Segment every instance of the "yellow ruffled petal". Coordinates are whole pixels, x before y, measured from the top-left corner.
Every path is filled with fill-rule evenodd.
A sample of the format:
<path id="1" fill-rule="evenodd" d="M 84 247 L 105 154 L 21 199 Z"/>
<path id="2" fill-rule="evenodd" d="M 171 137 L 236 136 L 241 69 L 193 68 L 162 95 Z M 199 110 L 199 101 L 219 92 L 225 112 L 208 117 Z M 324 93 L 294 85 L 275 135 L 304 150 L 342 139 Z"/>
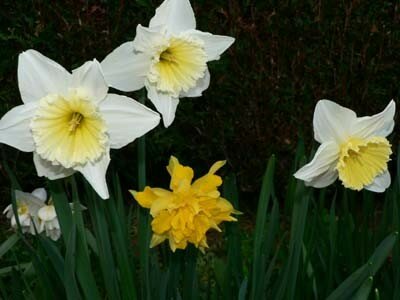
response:
<path id="1" fill-rule="evenodd" d="M 171 226 L 171 222 L 174 216 L 175 215 L 171 214 L 167 211 L 162 211 L 155 217 L 151 223 L 152 228 L 153 232 L 159 235 L 161 235 L 170 230 Z"/>
<path id="2" fill-rule="evenodd" d="M 173 206 L 172 197 L 173 199 L 173 195 L 171 192 L 171 195 L 167 195 L 166 197 L 158 198 L 153 201 L 150 210 L 150 214 L 154 217 L 155 217 L 162 211 L 167 209 L 168 207 Z"/>
<path id="3" fill-rule="evenodd" d="M 216 200 L 216 208 L 223 212 L 231 213 L 235 210 L 234 209 L 231 203 L 227 200 L 221 197 Z"/>
<path id="4" fill-rule="evenodd" d="M 222 180 L 220 176 L 215 175 L 211 174 L 207 174 L 202 177 L 198 179 L 193 183 L 192 188 L 196 190 L 197 190 L 198 193 L 202 195 L 206 194 L 212 197 L 218 195 L 217 198 L 219 195 L 219 191 L 218 193 L 217 188 L 222 184 Z"/>
<path id="5" fill-rule="evenodd" d="M 209 174 L 213 174 L 215 173 L 226 164 L 226 160 L 222 160 L 224 161 L 218 161 L 212 165 L 209 171 Z"/>
<path id="6" fill-rule="evenodd" d="M 171 195 L 172 193 L 169 191 L 165 189 L 159 188 L 152 188 L 152 190 L 154 193 L 156 195 L 161 198 L 162 197 L 166 197 Z"/>
<path id="7" fill-rule="evenodd" d="M 167 170 L 171 177 L 172 177 L 173 173 L 173 171 L 176 165 L 180 165 L 180 164 L 177 158 L 173 156 L 171 156 L 169 161 L 169 165 L 167 166 Z"/>
<path id="8" fill-rule="evenodd" d="M 351 138 L 342 145 L 340 149 L 340 156 L 336 168 L 339 174 L 339 178 L 345 187 L 355 190 L 360 190 L 373 182 L 376 177 L 384 173 L 387 169 L 387 164 L 390 159 L 390 155 L 392 154 L 391 145 L 387 139 L 383 137 L 372 137 L 367 139 Z"/>
<path id="9" fill-rule="evenodd" d="M 135 200 L 139 203 L 139 205 L 145 208 L 150 208 L 155 200 L 159 198 L 158 197 L 153 191 L 151 187 L 146 186 L 144 190 L 145 191 L 139 192 L 131 190 L 129 191 L 133 196 Z"/>
<path id="10" fill-rule="evenodd" d="M 177 248 L 178 249 L 185 249 L 187 246 L 187 242 L 188 241 L 184 240 L 178 242 L 174 240 L 174 239 L 170 237 L 169 240 L 169 244 L 172 251 L 175 252 Z"/>
<path id="11" fill-rule="evenodd" d="M 167 167 L 168 172 L 171 176 L 170 188 L 174 191 L 182 189 L 187 189 L 189 188 L 193 178 L 194 174 L 193 169 L 189 167 L 181 165 L 177 159 L 173 156 L 171 156 L 169 164 Z"/>
<path id="12" fill-rule="evenodd" d="M 160 244 L 166 240 L 168 236 L 162 235 L 153 234 L 152 237 L 150 244 L 150 248 L 152 248 Z"/>
<path id="13" fill-rule="evenodd" d="M 194 224 L 194 242 L 197 244 L 199 244 L 201 240 L 205 239 L 205 235 L 208 230 L 212 227 L 212 223 L 210 222 L 209 218 L 204 215 L 197 215 L 193 222 Z"/>

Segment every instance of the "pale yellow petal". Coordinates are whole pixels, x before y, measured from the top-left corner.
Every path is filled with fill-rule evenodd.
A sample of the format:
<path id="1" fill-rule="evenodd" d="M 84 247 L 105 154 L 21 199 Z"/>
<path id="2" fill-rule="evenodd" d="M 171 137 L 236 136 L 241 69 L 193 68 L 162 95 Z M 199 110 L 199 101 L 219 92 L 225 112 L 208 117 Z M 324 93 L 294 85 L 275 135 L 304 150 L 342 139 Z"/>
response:
<path id="1" fill-rule="evenodd" d="M 384 173 L 387 169 L 387 164 L 392 153 L 391 146 L 388 140 L 382 137 L 374 137 L 366 139 L 351 138 L 342 145 L 341 144 L 340 157 L 336 167 L 339 174 L 339 178 L 345 187 L 355 190 L 360 190 L 372 183 L 376 177 Z"/>

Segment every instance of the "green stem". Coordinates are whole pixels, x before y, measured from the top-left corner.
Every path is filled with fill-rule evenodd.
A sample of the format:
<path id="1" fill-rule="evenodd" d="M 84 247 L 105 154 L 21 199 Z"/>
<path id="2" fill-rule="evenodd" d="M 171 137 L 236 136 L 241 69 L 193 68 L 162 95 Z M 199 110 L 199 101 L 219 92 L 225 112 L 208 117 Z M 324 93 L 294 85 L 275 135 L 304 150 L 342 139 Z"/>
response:
<path id="1" fill-rule="evenodd" d="M 146 184 L 146 143 L 145 136 L 143 136 L 138 139 L 138 187 L 139 191 L 141 191 L 145 188 Z"/>
<path id="2" fill-rule="evenodd" d="M 140 191 L 144 189 L 146 185 L 146 144 L 145 135 L 144 135 L 138 139 L 138 153 L 137 151 L 138 157 L 138 188 Z M 146 100 L 146 95 L 144 94 L 143 93 L 139 99 L 139 102 L 144 105 Z"/>
<path id="3" fill-rule="evenodd" d="M 144 273 L 143 283 L 142 288 L 142 299 L 151 299 L 150 286 L 149 261 L 150 230 L 150 223 L 148 210 L 144 210 L 143 208 L 139 208 L 139 238 L 140 260 L 140 266 Z M 146 143 L 145 136 L 141 136 L 138 140 L 138 190 L 141 191 L 145 188 L 146 184 Z M 146 99 L 145 95 L 139 98 L 140 103 L 144 104 Z"/>

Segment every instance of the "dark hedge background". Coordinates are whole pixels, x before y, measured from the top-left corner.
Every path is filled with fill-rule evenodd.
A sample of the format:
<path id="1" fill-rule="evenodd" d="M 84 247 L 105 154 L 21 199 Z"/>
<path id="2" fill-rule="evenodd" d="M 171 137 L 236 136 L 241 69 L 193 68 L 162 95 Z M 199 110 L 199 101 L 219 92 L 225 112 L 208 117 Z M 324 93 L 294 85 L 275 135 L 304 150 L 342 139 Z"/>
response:
<path id="1" fill-rule="evenodd" d="M 346 1 L 328 0 L 324 1 L 218 0 L 192 0 L 192 5 L 196 13 L 198 28 L 203 31 L 234 36 L 237 40 L 220 61 L 209 63 L 212 78 L 211 85 L 202 98 L 183 99 L 179 105 L 176 120 L 167 130 L 160 126 L 148 135 L 148 182 L 154 185 L 166 185 L 168 177 L 164 167 L 172 153 L 185 163 L 204 173 L 215 160 L 228 159 L 225 174 L 233 171 L 237 175 L 240 189 L 245 196 L 242 202 L 254 203 L 267 159 L 274 152 L 278 157 L 278 188 L 282 189 L 289 175 L 294 151 L 299 138 L 303 136 L 308 150 L 312 148 L 312 114 L 317 99 L 328 98 L 356 110 L 360 115 L 377 113 L 383 109 L 392 98 L 399 101 L 400 55 L 400 1 Z M 136 25 L 140 23 L 147 25 L 161 1 L 139 0 L 81 1 L 77 0 L 57 1 L 32 1 L 0 0 L 0 115 L 21 103 L 16 76 L 18 53 L 33 47 L 70 70 L 95 57 L 99 60 L 123 42 L 134 39 Z M 28 191 L 43 184 L 44 180 L 37 178 L 32 161 L 32 154 L 21 153 L 6 146 L 1 146 L 3 155 Z M 119 172 L 126 188 L 136 187 L 136 144 L 134 143 L 120 151 L 113 153 L 112 169 Z M 0 164 L 0 209 L 9 204 L 9 180 Z M 397 145 L 399 139 L 394 135 L 392 144 Z"/>

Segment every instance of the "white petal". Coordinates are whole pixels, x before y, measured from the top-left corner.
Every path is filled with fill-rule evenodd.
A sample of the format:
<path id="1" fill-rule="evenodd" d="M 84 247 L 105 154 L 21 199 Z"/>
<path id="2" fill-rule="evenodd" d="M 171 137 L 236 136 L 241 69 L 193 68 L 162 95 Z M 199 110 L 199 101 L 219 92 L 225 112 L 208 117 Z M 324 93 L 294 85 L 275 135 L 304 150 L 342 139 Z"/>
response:
<path id="1" fill-rule="evenodd" d="M 4 209 L 3 214 L 7 214 L 6 215 L 7 218 L 11 218 L 12 214 L 13 216 L 12 204 L 9 205 Z"/>
<path id="2" fill-rule="evenodd" d="M 367 138 L 373 136 L 380 136 L 385 137 L 389 135 L 393 131 L 394 125 L 394 118 L 396 107 L 395 103 L 392 99 L 383 112 L 374 115 L 358 118 L 353 128 L 352 133 L 354 135 L 363 138 Z"/>
<path id="3" fill-rule="evenodd" d="M 40 222 L 38 230 L 39 233 L 43 232 L 45 230 L 46 222 Z"/>
<path id="4" fill-rule="evenodd" d="M 53 241 L 57 241 L 59 239 L 61 235 L 61 231 L 58 229 L 54 229 L 50 231 L 46 231 L 46 235 L 52 239 Z"/>
<path id="5" fill-rule="evenodd" d="M 369 185 L 365 187 L 365 189 L 374 192 L 381 193 L 383 192 L 390 186 L 391 182 L 391 177 L 389 172 L 387 171 L 381 175 L 376 177 L 372 184 Z"/>
<path id="6" fill-rule="evenodd" d="M 314 130 L 314 137 L 318 142 L 323 143 L 329 141 L 335 141 L 340 144 L 345 141 L 348 137 L 351 131 L 351 129 L 357 118 L 355 112 L 351 110 L 341 106 L 329 100 L 320 100 L 317 104 L 315 109 L 313 122 Z"/>
<path id="7" fill-rule="evenodd" d="M 93 163 L 89 162 L 82 166 L 78 166 L 73 169 L 80 172 L 91 185 L 96 192 L 98 193 L 101 198 L 105 199 L 109 199 L 109 194 L 107 186 L 106 177 L 106 173 L 108 166 L 110 162 L 110 157 L 108 151 L 97 161 Z"/>
<path id="8" fill-rule="evenodd" d="M 104 75 L 108 85 L 125 92 L 139 90 L 144 86 L 144 82 L 150 67 L 151 58 L 144 54 L 138 53 L 134 53 L 133 42 L 126 42 L 107 55 L 105 59 L 101 63 Z"/>
<path id="9" fill-rule="evenodd" d="M 139 24 L 136 29 L 136 35 L 132 43 L 130 51 L 135 53 L 140 52 L 146 53 L 148 55 L 149 65 L 151 62 L 152 57 L 160 51 L 160 45 L 164 45 L 168 44 L 168 37 L 162 32 L 163 28 L 161 27 L 155 27 L 151 28 L 145 27 Z"/>
<path id="10" fill-rule="evenodd" d="M 15 190 L 15 197 L 17 201 L 25 203 L 28 206 L 29 212 L 30 215 L 35 216 L 40 208 L 44 206 L 44 203 L 40 200 L 38 199 L 30 193 L 26 193 L 18 190 Z"/>
<path id="11" fill-rule="evenodd" d="M 333 164 L 331 168 L 330 168 L 325 172 L 316 177 L 309 181 L 305 181 L 305 186 L 310 186 L 316 188 L 323 188 L 328 186 L 335 182 L 338 177 L 338 172 L 334 169 Z"/>
<path id="12" fill-rule="evenodd" d="M 13 216 L 11 219 L 11 226 L 15 228 L 17 227 L 16 217 L 18 217 L 19 222 L 22 228 L 23 227 L 29 227 L 31 224 L 31 220 L 29 214 L 25 214 L 21 215 Z"/>
<path id="13" fill-rule="evenodd" d="M 43 188 L 38 188 L 33 191 L 32 192 L 31 194 L 43 202 L 45 202 L 47 199 L 47 193 L 45 189 Z"/>
<path id="14" fill-rule="evenodd" d="M 30 152 L 34 151 L 35 147 L 30 127 L 30 123 L 32 118 L 35 114 L 38 103 L 36 102 L 32 102 L 26 104 L 15 107 L 9 111 L 1 118 L 0 123 L 0 142 L 11 146 L 25 152 Z"/>
<path id="15" fill-rule="evenodd" d="M 108 86 L 104 77 L 103 74 L 100 63 L 96 60 L 86 62 L 80 67 L 73 70 L 72 77 L 72 82 L 71 86 L 78 89 L 79 92 L 86 96 L 91 100 L 96 102 L 100 102 L 106 97 L 108 90 Z"/>
<path id="16" fill-rule="evenodd" d="M 190 89 L 186 92 L 182 92 L 180 95 L 180 97 L 198 97 L 202 96 L 202 92 L 208 88 L 209 87 L 210 79 L 210 74 L 207 68 L 204 77 L 198 80 L 195 87 L 194 87 Z"/>
<path id="17" fill-rule="evenodd" d="M 52 205 L 46 205 L 38 210 L 38 217 L 43 221 L 48 222 L 46 221 L 51 221 L 57 217 L 56 210 L 55 212 L 55 207 Z"/>
<path id="18" fill-rule="evenodd" d="M 60 65 L 35 50 L 29 50 L 19 55 L 18 66 L 18 82 L 19 88 L 23 102 L 25 103 L 39 100 L 45 96 L 52 93 L 61 94 L 65 95 L 67 93 L 71 78 L 71 74 Z"/>
<path id="19" fill-rule="evenodd" d="M 114 94 L 108 94 L 107 99 L 100 104 L 100 111 L 107 125 L 107 130 L 109 135 L 111 148 L 118 149 L 123 147 L 137 138 L 145 134 L 159 124 L 160 120 L 160 115 L 136 101 L 127 97 Z"/>
<path id="20" fill-rule="evenodd" d="M 164 93 L 158 92 L 155 87 L 150 85 L 147 87 L 148 93 L 148 97 L 157 109 L 161 114 L 163 118 L 163 122 L 165 127 L 169 127 L 172 123 L 175 117 L 176 109 L 179 103 L 179 99 L 175 98 L 168 94 Z"/>
<path id="21" fill-rule="evenodd" d="M 193 30 L 186 33 L 185 34 L 195 37 L 203 41 L 206 54 L 207 54 L 207 61 L 220 60 L 220 55 L 224 52 L 232 45 L 235 40 L 233 37 L 220 35 L 214 35 L 210 33 L 196 30 Z"/>
<path id="22" fill-rule="evenodd" d="M 320 145 L 312 161 L 304 166 L 293 175 L 298 179 L 305 181 L 307 186 L 308 185 L 315 187 L 324 187 L 332 183 L 337 177 L 337 172 L 335 169 L 337 162 L 339 154 L 339 150 L 338 146 L 333 142 L 328 142 Z"/>
<path id="23" fill-rule="evenodd" d="M 156 10 L 155 15 L 150 21 L 149 27 L 164 26 L 169 33 L 178 33 L 187 30 L 196 28 L 196 22 L 195 18 L 194 13 L 189 0 L 165 0 Z"/>
<path id="24" fill-rule="evenodd" d="M 33 156 L 34 163 L 39 177 L 46 177 L 51 180 L 54 180 L 64 178 L 69 176 L 73 174 L 75 170 L 71 169 L 67 169 L 61 166 L 56 166 L 52 164 L 52 163 L 46 160 L 41 158 L 37 153 L 34 153 Z"/>

